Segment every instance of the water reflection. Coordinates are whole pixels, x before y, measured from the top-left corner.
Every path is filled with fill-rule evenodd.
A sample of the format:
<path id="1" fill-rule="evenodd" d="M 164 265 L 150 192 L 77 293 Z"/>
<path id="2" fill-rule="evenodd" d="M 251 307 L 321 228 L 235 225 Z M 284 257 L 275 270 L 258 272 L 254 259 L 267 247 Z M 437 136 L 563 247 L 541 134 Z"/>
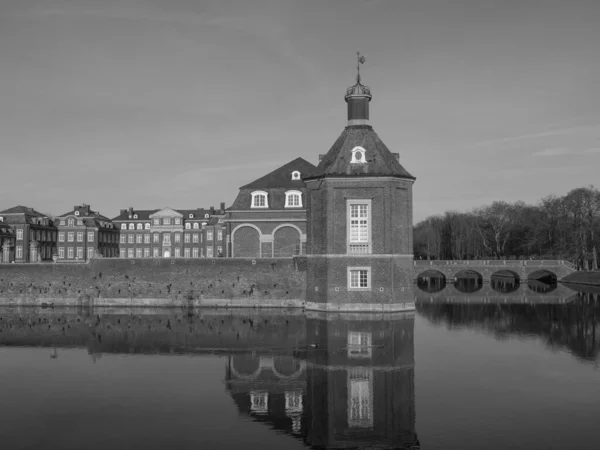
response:
<path id="1" fill-rule="evenodd" d="M 314 313 L 307 318 L 307 347 L 296 349 L 294 358 L 284 355 L 263 355 L 259 354 L 230 356 L 226 376 L 228 389 L 240 412 L 304 441 L 309 446 L 315 448 L 352 448 L 370 446 L 381 448 L 420 448 L 415 429 L 414 367 L 414 316 L 398 315 L 377 316 L 324 314 Z"/>

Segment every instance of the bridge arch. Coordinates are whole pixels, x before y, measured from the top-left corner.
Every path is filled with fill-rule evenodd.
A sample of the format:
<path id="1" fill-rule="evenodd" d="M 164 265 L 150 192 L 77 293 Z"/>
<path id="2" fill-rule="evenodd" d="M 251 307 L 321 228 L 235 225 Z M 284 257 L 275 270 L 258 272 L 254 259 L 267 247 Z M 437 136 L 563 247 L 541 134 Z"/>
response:
<path id="1" fill-rule="evenodd" d="M 305 364 L 304 362 L 290 356 L 276 356 L 273 360 L 273 365 L 272 369 L 274 374 L 280 379 L 293 379 L 298 377 L 304 372 L 305 368 Z"/>
<path id="2" fill-rule="evenodd" d="M 553 272 L 549 270 L 545 269 L 539 269 L 529 274 L 527 282 L 528 288 L 532 291 L 538 293 L 548 293 L 554 291 L 558 286 L 558 279 L 557 275 Z"/>
<path id="3" fill-rule="evenodd" d="M 447 281 L 446 276 L 440 271 L 433 269 L 428 269 L 418 274 L 417 279 L 417 287 L 422 291 L 429 293 L 436 293 L 441 291 L 445 288 Z"/>
<path id="4" fill-rule="evenodd" d="M 231 356 L 230 363 L 230 369 L 235 378 L 240 379 L 255 379 L 260 373 L 262 369 L 259 356 L 253 356 L 249 354 L 243 354 Z"/>
<path id="5" fill-rule="evenodd" d="M 491 288 L 496 291 L 502 293 L 510 293 L 514 292 L 518 290 L 520 286 L 521 279 L 518 273 L 508 269 L 502 269 L 496 271 L 491 274 L 490 281 Z"/>
<path id="6" fill-rule="evenodd" d="M 473 293 L 479 291 L 483 286 L 483 276 L 478 271 L 468 269 L 464 269 L 459 271 L 455 274 L 454 281 L 454 286 L 457 291 L 463 293 Z"/>

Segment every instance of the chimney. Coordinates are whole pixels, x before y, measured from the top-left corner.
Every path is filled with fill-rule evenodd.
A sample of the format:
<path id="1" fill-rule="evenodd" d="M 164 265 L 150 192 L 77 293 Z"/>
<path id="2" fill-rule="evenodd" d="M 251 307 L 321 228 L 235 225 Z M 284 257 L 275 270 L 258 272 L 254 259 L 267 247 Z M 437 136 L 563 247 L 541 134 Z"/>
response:
<path id="1" fill-rule="evenodd" d="M 120 211 L 120 215 L 122 215 L 126 214 L 127 210 L 125 209 L 121 209 Z"/>
<path id="2" fill-rule="evenodd" d="M 225 212 L 225 202 L 221 202 L 220 209 L 220 214 L 224 214 Z"/>
<path id="3" fill-rule="evenodd" d="M 399 153 L 392 153 L 392 155 L 397 159 L 395 160 L 400 161 Z"/>
<path id="4" fill-rule="evenodd" d="M 211 206 L 209 212 L 209 213 L 211 216 L 214 215 L 214 210 L 215 212 L 214 206 Z"/>

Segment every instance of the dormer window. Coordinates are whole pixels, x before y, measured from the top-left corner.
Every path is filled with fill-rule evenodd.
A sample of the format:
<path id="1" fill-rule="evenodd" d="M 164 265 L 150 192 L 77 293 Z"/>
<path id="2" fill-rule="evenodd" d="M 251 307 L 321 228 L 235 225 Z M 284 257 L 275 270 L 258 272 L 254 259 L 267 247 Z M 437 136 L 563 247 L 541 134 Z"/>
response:
<path id="1" fill-rule="evenodd" d="M 138 215 L 136 214 L 134 214 L 133 217 L 134 219 L 138 219 Z"/>
<path id="2" fill-rule="evenodd" d="M 75 216 L 79 216 L 79 211 L 75 211 L 74 214 Z"/>
<path id="3" fill-rule="evenodd" d="M 194 216 L 194 214 L 192 213 L 191 214 L 190 212 L 189 217 L 191 220 Z"/>
<path id="4" fill-rule="evenodd" d="M 207 212 L 204 216 L 204 218 L 209 218 L 209 214 Z"/>
<path id="5" fill-rule="evenodd" d="M 140 223 L 137 224 L 137 229 L 140 230 L 144 229 L 143 228 L 143 225 Z"/>
<path id="6" fill-rule="evenodd" d="M 191 229 L 191 222 L 190 224 L 189 222 L 185 224 L 185 229 Z"/>
<path id="7" fill-rule="evenodd" d="M 73 218 L 69 218 L 68 221 L 68 226 L 70 227 L 74 226 L 74 220 Z"/>
<path id="8" fill-rule="evenodd" d="M 292 180 L 301 180 L 301 176 L 299 171 L 293 171 L 292 174 Z"/>
<path id="9" fill-rule="evenodd" d="M 302 193 L 299 191 L 287 191 L 285 194 L 285 206 L 286 208 L 291 207 L 302 207 Z"/>
<path id="10" fill-rule="evenodd" d="M 194 223 L 193 226 L 194 229 L 199 229 L 199 225 L 198 223 Z"/>
<path id="11" fill-rule="evenodd" d="M 149 230 L 150 228 L 150 223 L 145 223 L 144 225 L 144 229 Z"/>
<path id="12" fill-rule="evenodd" d="M 181 219 L 179 218 L 175 218 L 174 221 L 175 225 L 180 225 L 181 223 Z"/>
<path id="13" fill-rule="evenodd" d="M 83 221 L 81 220 L 77 220 L 77 225 L 83 225 Z"/>
<path id="14" fill-rule="evenodd" d="M 252 200 L 251 205 L 252 208 L 268 208 L 268 195 L 266 192 L 262 191 L 256 191 L 251 193 Z"/>
<path id="15" fill-rule="evenodd" d="M 365 163 L 367 162 L 365 156 L 367 151 L 363 148 L 358 146 L 352 149 L 352 158 L 351 163 Z"/>
<path id="16" fill-rule="evenodd" d="M 127 228 L 127 226 L 124 222 L 122 225 L 121 223 L 121 228 L 122 230 L 126 230 Z"/>
<path id="17" fill-rule="evenodd" d="M 135 229 L 135 225 L 133 224 L 129 224 L 129 230 L 133 230 Z"/>

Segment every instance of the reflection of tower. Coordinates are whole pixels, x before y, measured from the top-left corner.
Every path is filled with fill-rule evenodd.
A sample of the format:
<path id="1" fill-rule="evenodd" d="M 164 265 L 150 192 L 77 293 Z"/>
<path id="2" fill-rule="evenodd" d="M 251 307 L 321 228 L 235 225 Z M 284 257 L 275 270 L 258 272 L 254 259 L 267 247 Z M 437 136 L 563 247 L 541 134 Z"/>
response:
<path id="1" fill-rule="evenodd" d="M 413 327 L 415 317 L 403 315 L 384 318 L 380 315 L 368 318 L 363 315 L 346 317 L 329 315 L 307 319 L 308 337 L 311 347 L 308 353 L 307 370 L 307 396 L 305 408 L 311 420 L 306 426 L 305 440 L 308 445 L 327 448 L 348 448 L 366 446 L 376 446 L 380 448 L 419 448 L 415 428 L 414 355 Z"/>

